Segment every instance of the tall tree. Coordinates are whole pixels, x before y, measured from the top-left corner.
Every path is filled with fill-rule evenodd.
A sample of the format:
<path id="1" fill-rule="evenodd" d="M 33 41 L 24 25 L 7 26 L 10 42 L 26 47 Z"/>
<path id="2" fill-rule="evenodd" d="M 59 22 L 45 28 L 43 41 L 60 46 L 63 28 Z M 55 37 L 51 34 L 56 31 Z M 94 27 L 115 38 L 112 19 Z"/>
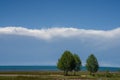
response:
<path id="1" fill-rule="evenodd" d="M 69 51 L 65 51 L 62 55 L 60 59 L 58 61 L 57 66 L 59 69 L 64 71 L 64 75 L 68 75 L 68 71 L 72 71 L 75 67 L 75 60 L 71 52 Z"/>
<path id="2" fill-rule="evenodd" d="M 87 70 L 91 73 L 90 74 L 97 72 L 99 68 L 99 65 L 96 57 L 92 54 L 91 54 L 86 61 L 86 66 Z"/>
<path id="3" fill-rule="evenodd" d="M 80 57 L 76 54 L 72 55 L 74 56 L 75 62 L 74 74 L 75 76 L 75 71 L 80 71 L 81 69 L 82 63 Z"/>

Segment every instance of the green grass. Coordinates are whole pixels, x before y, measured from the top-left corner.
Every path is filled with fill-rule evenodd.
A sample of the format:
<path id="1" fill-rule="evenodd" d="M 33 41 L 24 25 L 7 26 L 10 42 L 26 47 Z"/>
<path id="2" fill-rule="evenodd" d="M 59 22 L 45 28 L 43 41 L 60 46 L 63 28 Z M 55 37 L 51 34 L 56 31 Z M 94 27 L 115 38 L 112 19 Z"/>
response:
<path id="1" fill-rule="evenodd" d="M 68 76 L 64 76 L 63 73 L 64 72 L 56 71 L 33 71 L 25 72 L 21 71 L 17 72 L 15 71 L 13 72 L 0 72 L 0 75 L 9 75 L 7 76 L 0 76 L 0 80 L 80 80 L 78 79 L 83 80 L 120 80 L 120 72 L 116 72 L 112 73 L 108 72 L 110 73 L 106 72 L 97 72 L 95 75 L 95 76 L 88 75 L 90 74 L 87 72 L 77 72 L 75 77 L 73 74 L 73 72 L 69 72 L 69 75 Z M 16 76 L 8 76 L 10 75 L 18 75 Z"/>

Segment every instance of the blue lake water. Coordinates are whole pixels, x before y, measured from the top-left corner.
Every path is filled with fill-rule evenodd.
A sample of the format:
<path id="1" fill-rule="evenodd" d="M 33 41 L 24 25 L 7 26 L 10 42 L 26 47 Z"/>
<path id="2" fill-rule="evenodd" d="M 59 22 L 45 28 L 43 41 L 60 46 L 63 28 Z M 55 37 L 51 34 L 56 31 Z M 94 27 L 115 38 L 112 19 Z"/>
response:
<path id="1" fill-rule="evenodd" d="M 58 70 L 56 66 L 0 66 L 0 71 L 57 71 Z M 107 71 L 108 70 L 113 72 L 116 71 L 120 71 L 120 67 L 101 67 L 100 66 L 99 71 Z M 84 71 L 87 69 L 84 67 L 82 67 L 81 70 Z"/>

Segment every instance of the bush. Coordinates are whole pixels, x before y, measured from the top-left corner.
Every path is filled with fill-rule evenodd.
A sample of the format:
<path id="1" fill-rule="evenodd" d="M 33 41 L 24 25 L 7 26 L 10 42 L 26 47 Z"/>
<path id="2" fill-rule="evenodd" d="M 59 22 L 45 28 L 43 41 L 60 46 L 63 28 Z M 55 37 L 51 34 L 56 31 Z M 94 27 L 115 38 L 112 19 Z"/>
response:
<path id="1" fill-rule="evenodd" d="M 106 77 L 112 77 L 113 76 L 112 73 L 111 73 L 108 71 L 106 71 L 105 74 Z"/>

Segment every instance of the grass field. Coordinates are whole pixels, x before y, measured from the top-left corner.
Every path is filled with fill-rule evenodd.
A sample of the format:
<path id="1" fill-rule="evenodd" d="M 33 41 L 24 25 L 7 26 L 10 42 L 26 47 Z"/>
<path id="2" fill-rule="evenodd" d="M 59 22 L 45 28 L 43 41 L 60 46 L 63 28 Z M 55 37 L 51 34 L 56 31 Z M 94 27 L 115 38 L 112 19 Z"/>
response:
<path id="1" fill-rule="evenodd" d="M 74 77 L 73 72 L 69 72 L 69 76 L 65 76 L 64 77 L 63 72 L 57 71 L 37 71 L 39 72 L 35 71 L 31 71 L 25 72 L 21 71 L 17 72 L 18 71 L 11 72 L 12 71 L 8 72 L 0 72 L 0 80 L 120 80 L 120 72 L 116 72 L 112 73 L 108 72 L 99 72 L 95 74 L 95 76 L 88 75 L 90 74 L 87 72 L 77 72 L 75 76 Z"/>

